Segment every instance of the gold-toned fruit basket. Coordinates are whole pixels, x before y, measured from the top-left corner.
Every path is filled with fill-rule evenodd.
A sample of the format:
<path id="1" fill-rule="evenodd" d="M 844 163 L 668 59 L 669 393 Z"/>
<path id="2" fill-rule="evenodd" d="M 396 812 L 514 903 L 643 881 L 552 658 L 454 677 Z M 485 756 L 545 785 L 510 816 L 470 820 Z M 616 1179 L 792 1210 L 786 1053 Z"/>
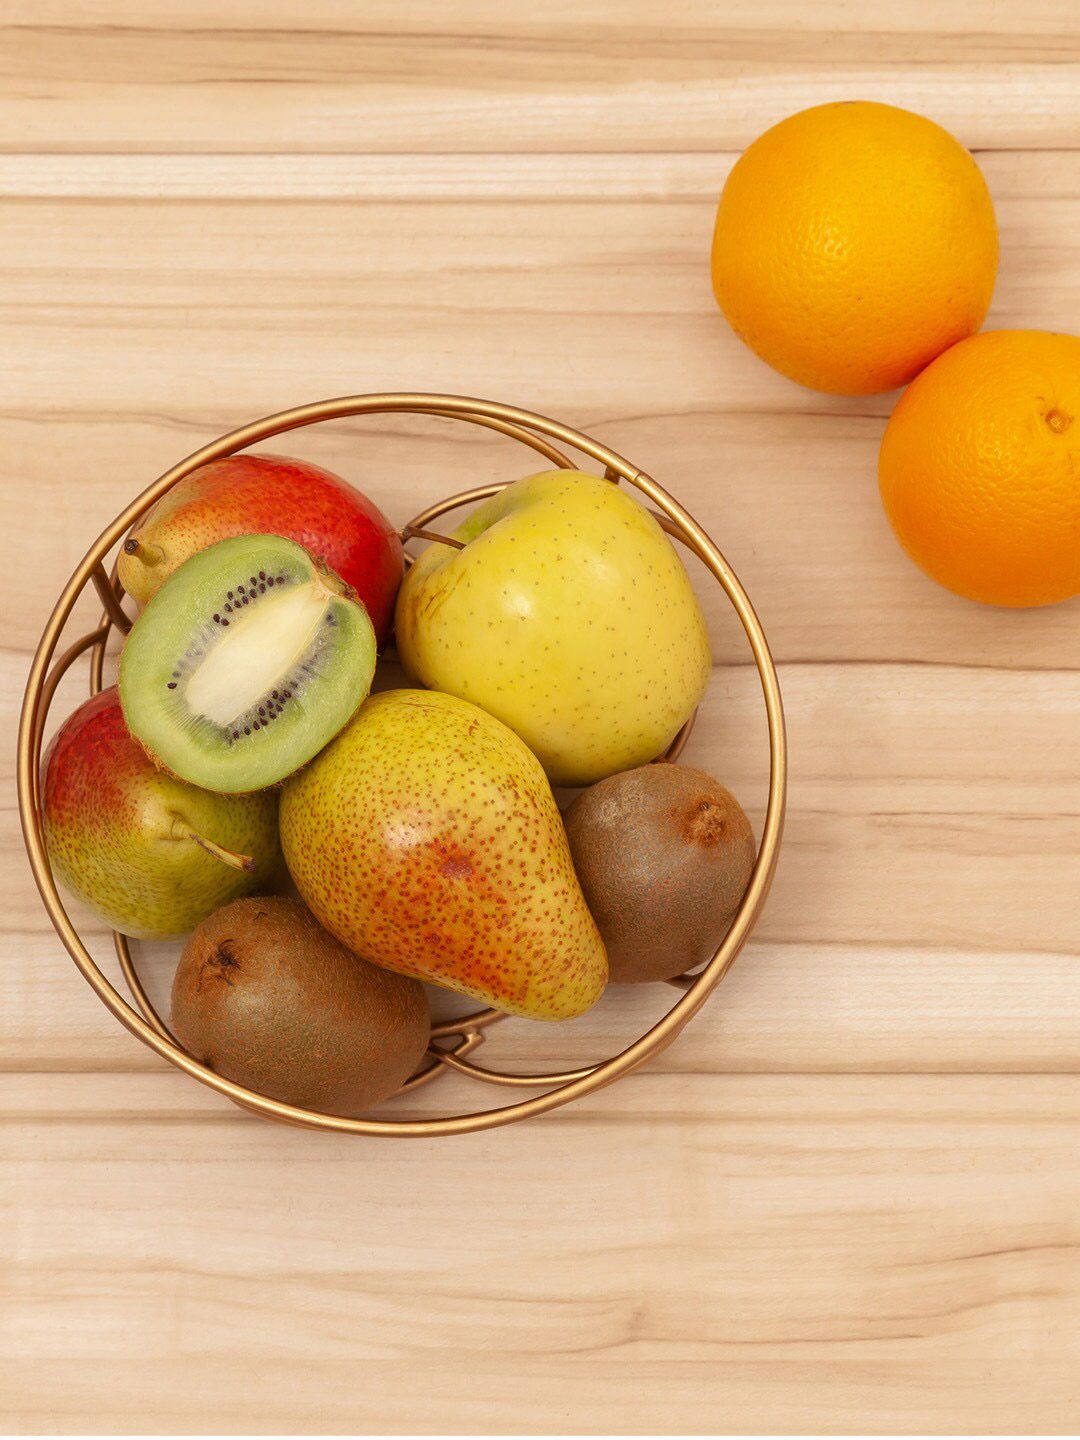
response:
<path id="1" fill-rule="evenodd" d="M 542 1114 L 608 1085 L 662 1051 L 678 1034 L 722 980 L 750 934 L 766 899 L 781 843 L 786 787 L 786 746 L 781 692 L 765 635 L 744 588 L 714 543 L 689 513 L 652 478 L 600 442 L 559 422 L 504 404 L 451 395 L 390 393 L 337 398 L 294 408 L 248 424 L 199 449 L 157 479 L 102 532 L 67 583 L 47 623 L 30 670 L 18 739 L 18 798 L 27 852 L 46 910 L 63 944 L 98 997 L 128 1030 L 159 1056 L 240 1106 L 270 1119 L 322 1130 L 373 1136 L 435 1136 L 483 1130 Z M 115 558 L 110 572 L 105 565 L 132 525 L 173 485 L 200 466 L 292 430 L 323 421 L 394 412 L 438 416 L 487 427 L 524 444 L 558 468 L 580 469 L 557 445 L 577 451 L 600 468 L 613 483 L 625 482 L 645 495 L 662 527 L 698 558 L 724 590 L 746 634 L 762 685 L 770 747 L 769 793 L 756 864 L 734 922 L 711 960 L 699 972 L 668 982 L 680 993 L 664 1015 L 626 1048 L 607 1059 L 575 1069 L 549 1073 L 514 1073 L 479 1066 L 470 1058 L 494 1023 L 506 1017 L 491 1008 L 435 1024 L 428 1055 L 401 1093 L 412 1092 L 452 1070 L 485 1085 L 536 1092 L 512 1103 L 466 1113 L 416 1118 L 350 1118 L 297 1108 L 239 1086 L 204 1066 L 181 1048 L 157 1013 L 141 981 L 125 937 L 114 934 L 118 962 L 135 1004 L 128 1002 L 92 958 L 58 895 L 43 840 L 40 782 L 41 748 L 48 713 L 60 679 L 88 651 L 90 694 L 101 690 L 110 631 L 126 632 L 132 623 L 122 608 Z M 401 532 L 403 540 L 443 538 L 430 528 L 442 515 L 497 493 L 509 480 L 454 495 L 424 509 Z M 98 625 L 54 657 L 73 608 L 88 585 L 95 588 L 104 607 Z M 668 749 L 669 760 L 681 753 L 693 722 L 692 717 Z"/>

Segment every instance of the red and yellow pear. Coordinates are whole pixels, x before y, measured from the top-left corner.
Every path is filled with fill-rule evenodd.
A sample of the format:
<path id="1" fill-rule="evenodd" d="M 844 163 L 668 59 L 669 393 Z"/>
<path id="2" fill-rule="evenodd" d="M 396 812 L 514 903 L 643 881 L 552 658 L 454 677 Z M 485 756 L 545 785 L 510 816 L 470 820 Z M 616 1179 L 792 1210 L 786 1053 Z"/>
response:
<path id="1" fill-rule="evenodd" d="M 395 690 L 375 695 L 317 759 L 286 782 L 281 801 L 281 836 L 286 862 L 303 899 L 323 926 L 356 953 L 378 964 L 462 992 L 506 1012 L 546 1020 L 568 1019 L 587 1010 L 604 990 L 607 972 L 605 949 L 578 884 L 559 811 L 540 763 L 512 730 L 471 703 L 437 691 Z"/>
<path id="2" fill-rule="evenodd" d="M 164 938 L 186 933 L 223 903 L 274 883 L 280 872 L 276 792 L 236 795 L 209 793 L 157 769 L 127 729 L 115 688 L 86 701 L 64 724 L 50 746 L 43 765 L 43 819 L 48 856 L 57 878 L 112 928 L 134 938 Z"/>

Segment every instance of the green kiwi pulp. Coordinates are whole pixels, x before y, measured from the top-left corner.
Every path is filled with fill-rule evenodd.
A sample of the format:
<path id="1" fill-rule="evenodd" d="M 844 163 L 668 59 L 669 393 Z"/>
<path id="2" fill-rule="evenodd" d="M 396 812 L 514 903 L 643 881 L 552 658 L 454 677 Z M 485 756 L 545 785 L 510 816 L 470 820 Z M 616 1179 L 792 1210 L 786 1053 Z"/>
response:
<path id="1" fill-rule="evenodd" d="M 240 794 L 279 783 L 318 753 L 352 716 L 369 691 L 376 663 L 376 638 L 366 611 L 343 581 L 294 542 L 270 534 L 226 539 L 187 560 L 155 594 L 132 627 L 120 659 L 119 692 L 129 730 L 159 764 L 184 780 L 212 791 Z"/>

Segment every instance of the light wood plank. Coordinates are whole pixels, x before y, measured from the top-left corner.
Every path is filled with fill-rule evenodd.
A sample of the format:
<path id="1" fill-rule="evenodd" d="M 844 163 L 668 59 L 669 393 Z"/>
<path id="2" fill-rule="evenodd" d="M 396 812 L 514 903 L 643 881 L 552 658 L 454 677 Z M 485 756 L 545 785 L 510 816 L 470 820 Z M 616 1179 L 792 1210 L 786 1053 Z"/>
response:
<path id="1" fill-rule="evenodd" d="M 889 946 L 754 940 L 705 1011 L 696 1017 L 675 1046 L 651 1063 L 650 1072 L 672 1075 L 759 1073 L 1076 1073 L 1080 1068 L 1080 1045 L 1074 1004 L 1076 954 Z M 4 1073 L 160 1072 L 165 1067 L 112 1020 L 73 969 L 52 935 L 11 931 L 7 941 L 13 956 L 1 1036 Z M 547 1035 L 523 1021 L 507 1022 L 491 1032 L 476 1062 L 528 1073 L 590 1064 L 622 1048 L 655 1021 L 675 997 L 665 987 L 612 991 L 590 1019 Z M 509 1093 L 447 1078 L 423 1095 L 426 1114 L 509 1103 Z M 150 957 L 140 951 L 140 969 L 161 1014 L 168 1016 L 168 992 L 178 947 L 163 947 Z M 97 936 L 90 946 L 121 993 L 127 995 L 105 940 Z M 178 1104 L 188 1095 L 192 1083 L 177 1076 Z"/>
<path id="2" fill-rule="evenodd" d="M 0 1236 L 11 1267 L 4 1319 L 5 1419 L 19 1430 L 79 1427 L 208 1429 L 347 1430 L 824 1431 L 974 1429 L 1066 1429 L 1078 1402 L 1077 1086 L 1061 1076 L 1027 1081 L 1022 1093 L 1004 1078 L 714 1078 L 643 1074 L 526 1132 L 372 1148 L 267 1127 L 235 1114 L 196 1124 L 205 1102 L 158 1077 L 64 1077 L 4 1086 L 1 1134 L 10 1182 Z"/>
<path id="3" fill-rule="evenodd" d="M 302 42 L 305 32 L 383 35 L 403 47 L 414 36 L 464 42 L 496 33 L 537 44 L 586 45 L 601 36 L 621 38 L 625 49 L 645 50 L 651 40 L 718 34 L 758 36 L 773 33 L 777 42 L 821 60 L 824 46 L 864 45 L 888 36 L 909 37 L 908 44 L 924 52 L 927 40 L 950 43 L 966 55 L 997 44 L 1005 54 L 1074 36 L 1069 0 L 1034 0 L 1021 6 L 1007 3 L 984 7 L 975 26 L 968 0 L 911 0 L 903 7 L 851 6 L 848 0 L 819 0 L 810 15 L 799 0 L 760 0 L 753 6 L 716 4 L 716 0 L 686 0 L 662 20 L 648 0 L 623 0 L 616 11 L 604 0 L 551 0 L 542 9 L 506 6 L 502 0 L 456 0 L 452 8 L 438 3 L 401 6 L 398 0 L 366 0 L 361 31 L 353 0 L 308 0 L 302 28 L 287 0 L 235 0 L 226 13 L 212 0 L 158 0 L 150 28 L 141 0 L 38 0 L 33 17 L 44 32 L 152 29 L 154 36 L 182 38 L 199 33 L 224 37 L 283 33 Z"/>
<path id="4" fill-rule="evenodd" d="M 480 201 L 497 204 L 534 201 L 602 203 L 696 201 L 714 203 L 737 155 L 734 151 L 686 151 L 535 154 L 499 153 L 321 154 L 307 157 L 301 167 L 292 157 L 275 154 L 239 155 L 200 152 L 168 154 L 18 152 L 0 155 L 0 197 L 28 199 L 215 200 L 222 201 L 316 200 L 345 205 L 407 201 L 420 207 L 434 201 Z M 996 149 L 979 152 L 978 161 L 998 201 L 1038 195 L 1041 201 L 1071 200 L 1070 179 L 1077 165 L 1072 149 Z"/>
<path id="5" fill-rule="evenodd" d="M 0 131 L 0 149 L 310 152 L 444 150 L 553 151 L 741 148 L 771 122 L 795 109 L 843 96 L 880 99 L 928 111 L 971 144 L 1075 145 L 1080 101 L 1073 68 L 1079 50 L 1071 6 L 1044 3 L 1031 18 L 1013 5 L 974 29 L 960 4 L 912 6 L 900 21 L 873 5 L 861 24 L 851 25 L 852 8 L 833 0 L 810 20 L 794 0 L 760 9 L 699 3 L 659 13 L 645 0 L 630 5 L 466 6 L 413 6 L 420 16 L 403 23 L 398 6 L 365 7 L 361 22 L 339 3 L 306 9 L 302 27 L 290 6 L 242 7 L 239 17 L 207 6 L 172 5 L 148 27 L 141 6 L 59 7 L 55 23 L 39 12 L 1 33 L 11 94 Z"/>

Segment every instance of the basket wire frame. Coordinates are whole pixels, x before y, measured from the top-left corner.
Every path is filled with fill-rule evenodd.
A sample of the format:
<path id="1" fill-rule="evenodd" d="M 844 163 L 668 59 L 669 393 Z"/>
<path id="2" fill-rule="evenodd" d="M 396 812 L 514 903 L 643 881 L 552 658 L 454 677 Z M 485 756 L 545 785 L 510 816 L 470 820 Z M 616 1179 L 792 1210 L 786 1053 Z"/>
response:
<path id="1" fill-rule="evenodd" d="M 34 877 L 53 926 L 83 976 L 117 1020 L 163 1059 L 246 1110 L 277 1121 L 332 1132 L 378 1136 L 429 1137 L 485 1130 L 545 1113 L 615 1081 L 667 1047 L 722 980 L 750 934 L 766 899 L 781 844 L 786 795 L 787 752 L 782 697 L 766 637 L 745 590 L 718 548 L 688 512 L 652 478 L 600 442 L 562 423 L 517 407 L 463 396 L 403 392 L 340 397 L 293 408 L 247 424 L 205 445 L 159 477 L 103 530 L 69 579 L 47 623 L 31 665 L 18 735 L 18 801 L 26 848 Z M 414 413 L 454 419 L 489 428 L 529 447 L 559 468 L 578 468 L 552 441 L 570 447 L 602 467 L 607 479 L 626 482 L 645 495 L 662 527 L 696 555 L 722 587 L 742 624 L 757 668 L 765 705 L 770 751 L 769 793 L 756 862 L 737 914 L 711 960 L 701 970 L 669 982 L 681 992 L 671 1008 L 643 1034 L 616 1055 L 595 1064 L 555 1073 L 509 1073 L 476 1065 L 468 1057 L 482 1044 L 487 1028 L 505 1017 L 493 1008 L 434 1024 L 425 1064 L 401 1089 L 408 1093 L 451 1069 L 487 1084 L 544 1091 L 496 1108 L 453 1115 L 403 1119 L 354 1118 L 323 1113 L 286 1104 L 240 1086 L 202 1065 L 179 1046 L 155 1010 L 138 975 L 125 936 L 114 934 L 118 962 L 137 1009 L 108 980 L 85 946 L 59 897 L 44 844 L 40 787 L 41 744 L 49 709 L 62 675 L 89 650 L 91 695 L 102 689 L 107 642 L 113 628 L 125 634 L 132 624 L 122 607 L 115 560 L 106 571 L 107 557 L 144 513 L 172 486 L 200 466 L 287 432 L 323 421 L 386 413 Z M 443 514 L 498 493 L 507 481 L 478 487 L 428 506 L 402 529 L 402 539 L 443 539 L 431 527 Z M 104 610 L 96 627 L 54 658 L 60 637 L 74 606 L 89 584 L 96 589 Z M 665 754 L 673 760 L 684 746 L 693 722 L 692 716 Z"/>

